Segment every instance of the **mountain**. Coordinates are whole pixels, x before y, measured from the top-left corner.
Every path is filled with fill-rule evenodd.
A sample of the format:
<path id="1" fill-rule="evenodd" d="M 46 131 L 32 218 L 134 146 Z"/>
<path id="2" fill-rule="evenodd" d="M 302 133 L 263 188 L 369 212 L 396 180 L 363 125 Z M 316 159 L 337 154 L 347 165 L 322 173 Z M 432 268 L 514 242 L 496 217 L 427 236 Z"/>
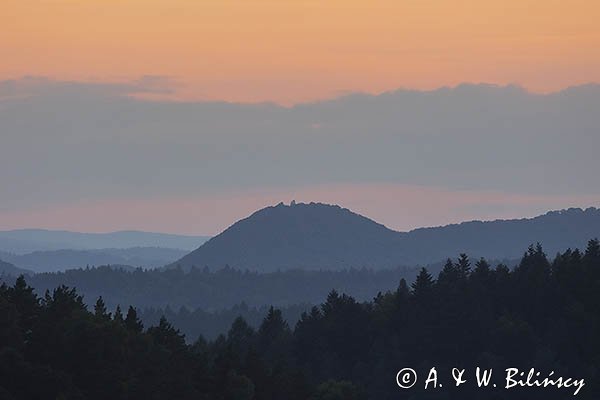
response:
<path id="1" fill-rule="evenodd" d="M 15 277 L 21 275 L 28 275 L 33 273 L 33 272 L 25 269 L 19 268 L 10 263 L 0 260 L 0 277 L 4 275 L 7 275 Z"/>
<path id="2" fill-rule="evenodd" d="M 68 269 L 104 265 L 126 265 L 147 268 L 155 268 L 163 266 L 176 260 L 188 253 L 186 250 L 151 247 L 136 247 L 123 249 L 72 250 L 68 249 L 47 251 L 40 251 L 19 255 L 8 253 L 0 253 L 1 258 L 21 268 L 26 268 L 36 272 L 47 272 L 62 271 Z"/>
<path id="3" fill-rule="evenodd" d="M 20 229 L 22 230 L 0 231 L 0 251 L 18 254 L 23 254 L 38 251 L 61 250 L 65 249 L 82 250 L 114 248 L 157 247 L 186 250 L 191 251 L 210 237 L 204 236 L 191 236 L 135 231 L 121 231 L 109 233 L 87 233 L 34 229 Z"/>
<path id="4" fill-rule="evenodd" d="M 465 222 L 441 227 L 417 229 L 409 232 L 397 232 L 369 219 L 338 206 L 314 203 L 281 205 L 265 208 L 236 223 L 169 267 L 182 266 L 185 270 L 193 266 L 201 268 L 205 266 L 215 269 L 228 265 L 232 267 L 263 271 L 273 271 L 279 269 L 333 269 L 369 267 L 375 269 L 437 263 L 449 256 L 464 252 L 474 257 L 485 257 L 491 259 L 515 259 L 522 255 L 524 243 L 541 243 L 548 254 L 552 255 L 569 247 L 584 248 L 589 239 L 600 236 L 600 210 L 594 208 L 553 211 L 537 217 L 528 219 Z"/>
<path id="5" fill-rule="evenodd" d="M 192 266 L 218 268 L 227 264 L 235 268 L 245 268 L 264 271 L 299 268 L 304 269 L 337 269 L 353 266 L 392 266 L 400 253 L 393 250 L 398 248 L 401 235 L 367 218 L 340 207 L 321 204 L 296 204 L 289 206 L 282 204 L 265 208 L 238 222 L 174 264 L 186 267 Z"/>

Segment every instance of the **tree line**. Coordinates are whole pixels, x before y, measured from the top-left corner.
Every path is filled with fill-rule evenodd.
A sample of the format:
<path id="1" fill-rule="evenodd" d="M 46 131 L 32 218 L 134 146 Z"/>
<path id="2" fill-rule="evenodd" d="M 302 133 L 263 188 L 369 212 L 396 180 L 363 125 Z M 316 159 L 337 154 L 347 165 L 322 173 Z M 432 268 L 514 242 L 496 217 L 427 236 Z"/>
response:
<path id="1" fill-rule="evenodd" d="M 138 316 L 145 325 L 156 325 L 163 316 L 184 334 L 188 342 L 192 342 L 200 336 L 212 340 L 228 330 L 236 318 L 241 317 L 253 328 L 258 328 L 269 310 L 270 305 L 256 306 L 249 306 L 243 302 L 230 308 L 209 311 L 199 308 L 191 310 L 183 306 L 178 309 L 173 309 L 169 306 L 157 308 L 146 308 L 137 310 Z M 277 308 L 281 311 L 283 319 L 292 327 L 300 318 L 302 313 L 312 309 L 312 304 L 302 303 Z"/>
<path id="2" fill-rule="evenodd" d="M 467 388 L 448 389 L 441 392 L 427 392 L 416 388 L 401 392 L 395 381 L 396 372 L 407 365 L 422 371 L 434 365 L 440 370 L 480 365 L 484 368 L 532 367 L 585 377 L 586 385 L 580 398 L 597 398 L 600 393 L 600 243 L 592 239 L 585 251 L 567 250 L 549 261 L 540 246 L 531 246 L 513 270 L 501 264 L 493 267 L 485 259 L 471 260 L 463 254 L 456 260 L 448 260 L 436 279 L 424 267 L 410 285 L 402 278 L 395 289 L 377 294 L 371 301 L 361 302 L 347 295 L 331 290 L 324 303 L 302 314 L 293 328 L 284 319 L 280 310 L 271 307 L 256 330 L 241 317 L 236 319 L 228 330 L 212 341 L 200 337 L 188 345 L 183 334 L 164 317 L 146 329 L 133 306 L 109 313 L 103 299 L 99 298 L 92 309 L 88 309 L 75 289 L 61 285 L 39 297 L 22 276 L 12 285 L 2 284 L 0 290 L 0 397 L 10 399 L 263 399 L 318 400 L 483 398 L 496 399 L 563 399 L 573 395 L 559 390 L 526 388 L 509 393 L 491 389 L 484 393 Z"/>
<path id="3" fill-rule="evenodd" d="M 60 285 L 75 287 L 87 299 L 96 299 L 101 295 L 111 311 L 118 305 L 132 305 L 138 308 L 164 308 L 168 305 L 175 310 L 185 305 L 186 309 L 221 310 L 233 307 L 243 302 L 252 308 L 271 304 L 282 307 L 304 303 L 319 304 L 332 289 L 351 294 L 361 300 L 369 300 L 380 291 L 393 290 L 402 277 L 411 282 L 419 271 L 415 268 L 399 268 L 377 271 L 365 268 L 338 271 L 318 270 L 298 270 L 263 273 L 226 267 L 215 271 L 204 268 L 192 268 L 188 273 L 178 268 L 163 270 L 143 270 L 139 268 L 132 271 L 109 266 L 100 266 L 75 269 L 62 272 L 35 274 L 27 279 L 39 295 Z M 441 265 L 433 267 L 440 269 Z"/>

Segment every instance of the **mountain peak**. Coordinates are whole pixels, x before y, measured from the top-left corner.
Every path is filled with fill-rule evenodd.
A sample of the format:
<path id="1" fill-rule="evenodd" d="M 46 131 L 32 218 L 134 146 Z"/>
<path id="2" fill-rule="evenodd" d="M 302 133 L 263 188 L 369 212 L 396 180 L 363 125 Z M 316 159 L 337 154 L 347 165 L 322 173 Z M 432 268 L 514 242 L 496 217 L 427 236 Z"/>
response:
<path id="1" fill-rule="evenodd" d="M 318 203 L 301 203 L 291 202 L 289 206 L 281 203 L 258 210 L 248 217 L 237 222 L 190 254 L 183 258 L 177 263 L 185 267 L 202 267 L 206 265 L 214 269 L 228 265 L 233 267 L 257 269 L 265 271 L 295 268 L 332 268 L 372 266 L 379 261 L 370 259 L 370 251 L 362 251 L 396 239 L 397 233 L 376 222 L 337 205 Z"/>

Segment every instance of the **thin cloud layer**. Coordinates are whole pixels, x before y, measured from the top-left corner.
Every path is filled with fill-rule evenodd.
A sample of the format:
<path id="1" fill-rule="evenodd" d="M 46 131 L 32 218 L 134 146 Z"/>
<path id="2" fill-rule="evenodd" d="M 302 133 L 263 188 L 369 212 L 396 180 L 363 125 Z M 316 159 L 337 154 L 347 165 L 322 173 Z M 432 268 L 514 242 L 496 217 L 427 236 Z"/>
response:
<path id="1" fill-rule="evenodd" d="M 102 82 L 58 81 L 45 77 L 29 76 L 18 79 L 0 81 L 0 100 L 8 101 L 21 98 L 36 97 L 72 98 L 76 97 L 107 98 L 148 94 L 160 94 L 165 95 L 173 93 L 175 83 L 170 77 L 146 75 L 133 81 L 108 83 Z"/>
<path id="2" fill-rule="evenodd" d="M 546 95 L 532 94 L 516 86 L 466 85 L 429 91 L 400 90 L 379 95 L 352 94 L 328 101 L 303 104 L 288 108 L 270 104 L 250 104 L 150 101 L 131 96 L 137 93 L 168 94 L 170 81 L 160 77 L 147 77 L 131 83 L 114 84 L 63 82 L 40 78 L 0 82 L 0 184 L 4 189 L 0 213 L 5 217 L 76 203 L 117 202 L 124 199 L 155 200 L 174 198 L 203 199 L 268 189 L 288 193 L 301 188 L 340 185 L 415 185 L 452 192 L 466 190 L 552 198 L 568 196 L 570 202 L 581 197 L 583 206 L 600 194 L 595 182 L 600 164 L 596 149 L 600 148 L 600 85 L 585 85 Z M 390 204 L 385 212 L 392 216 L 395 208 Z M 209 232 L 203 229 L 199 221 L 196 232 Z M 397 198 L 397 207 L 402 207 L 402 198 Z M 419 209 L 415 213 L 427 214 L 428 210 Z"/>

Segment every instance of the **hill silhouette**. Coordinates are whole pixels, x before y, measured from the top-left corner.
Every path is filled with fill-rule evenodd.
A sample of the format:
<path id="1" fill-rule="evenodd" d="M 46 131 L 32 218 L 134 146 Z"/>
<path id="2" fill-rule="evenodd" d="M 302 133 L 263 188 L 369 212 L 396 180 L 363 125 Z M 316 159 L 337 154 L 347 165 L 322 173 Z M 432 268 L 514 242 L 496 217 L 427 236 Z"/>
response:
<path id="1" fill-rule="evenodd" d="M 236 223 L 195 250 L 168 267 L 181 266 L 185 271 L 192 267 L 217 269 L 225 266 L 266 272 L 275 270 L 300 269 L 388 268 L 438 263 L 450 254 L 468 253 L 474 256 L 496 259 L 518 258 L 522 255 L 523 243 L 541 243 L 549 255 L 569 248 L 582 247 L 591 238 L 600 236 L 600 210 L 595 208 L 552 211 L 538 217 L 526 219 L 466 222 L 442 227 L 416 229 L 409 232 L 397 232 L 340 206 L 317 203 L 280 205 L 267 207 Z"/>
<path id="2" fill-rule="evenodd" d="M 181 257 L 187 253 L 185 250 L 154 247 L 136 247 L 123 249 L 117 248 L 109 249 L 77 250 L 69 249 L 46 251 L 38 251 L 20 255 L 0 252 L 0 257 L 20 268 L 26 268 L 37 273 L 44 272 L 51 272 L 97 265 L 127 265 L 145 268 L 155 268 L 160 267 Z"/>
<path id="3" fill-rule="evenodd" d="M 0 276 L 6 275 L 9 276 L 15 276 L 31 274 L 34 272 L 25 269 L 19 268 L 12 264 L 8 262 L 4 261 L 0 259 Z"/>
<path id="4" fill-rule="evenodd" d="M 121 231 L 106 233 L 88 233 L 40 229 L 17 229 L 19 230 L 0 231 L 0 251 L 21 255 L 38 251 L 49 251 L 70 249 L 75 250 L 122 249 L 141 247 L 157 247 L 191 251 L 209 238 L 205 236 L 191 236 L 139 231 Z"/>
<path id="5" fill-rule="evenodd" d="M 238 222 L 194 251 L 175 263 L 185 268 L 194 265 L 198 267 L 206 266 L 217 268 L 227 265 L 237 268 L 247 268 L 253 270 L 268 271 L 298 268 L 303 269 L 339 269 L 350 266 L 359 267 L 366 266 L 393 265 L 398 254 L 389 251 L 398 247 L 400 234 L 384 226 L 341 207 L 316 203 L 304 204 L 300 203 L 289 206 L 281 204 L 265 208 Z"/>

